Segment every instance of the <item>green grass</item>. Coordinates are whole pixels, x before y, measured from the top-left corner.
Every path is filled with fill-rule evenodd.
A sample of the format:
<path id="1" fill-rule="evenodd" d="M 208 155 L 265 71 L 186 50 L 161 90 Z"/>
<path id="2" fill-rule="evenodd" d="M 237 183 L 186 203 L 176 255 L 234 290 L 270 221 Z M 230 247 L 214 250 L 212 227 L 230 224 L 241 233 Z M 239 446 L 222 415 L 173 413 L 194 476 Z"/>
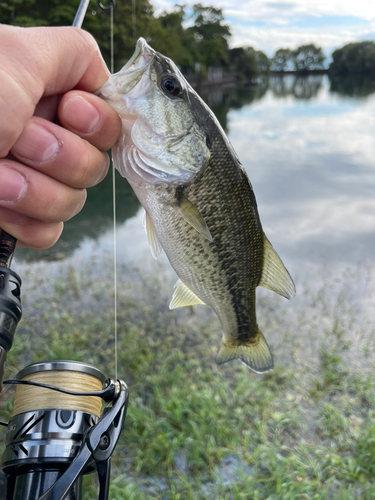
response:
<path id="1" fill-rule="evenodd" d="M 136 270 L 119 269 L 123 273 L 118 300 L 119 349 L 118 358 L 119 376 L 127 382 L 130 392 L 129 409 L 121 439 L 114 455 L 110 499 L 119 499 L 259 499 L 360 499 L 375 499 L 375 407 L 373 363 L 373 345 L 369 334 L 371 326 L 365 331 L 356 324 L 356 312 L 342 294 L 335 295 L 323 288 L 313 295 L 307 290 L 301 292 L 305 299 L 303 308 L 293 311 L 267 291 L 259 297 L 259 321 L 276 355 L 276 365 L 273 372 L 258 376 L 236 361 L 219 367 L 213 361 L 220 338 L 220 326 L 214 314 L 204 307 L 172 311 L 167 306 L 171 288 L 161 272 L 147 277 Z M 28 363 L 49 359 L 68 359 L 85 361 L 94 364 L 108 376 L 114 376 L 113 293 L 110 277 L 88 265 L 81 272 L 62 266 L 60 276 L 51 284 L 46 280 L 40 279 L 37 292 L 26 284 L 24 316 L 8 359 L 8 377 Z M 1 420 L 10 419 L 13 389 L 8 389 L 2 400 Z M 85 499 L 95 498 L 96 487 L 92 475 L 85 478 Z"/>

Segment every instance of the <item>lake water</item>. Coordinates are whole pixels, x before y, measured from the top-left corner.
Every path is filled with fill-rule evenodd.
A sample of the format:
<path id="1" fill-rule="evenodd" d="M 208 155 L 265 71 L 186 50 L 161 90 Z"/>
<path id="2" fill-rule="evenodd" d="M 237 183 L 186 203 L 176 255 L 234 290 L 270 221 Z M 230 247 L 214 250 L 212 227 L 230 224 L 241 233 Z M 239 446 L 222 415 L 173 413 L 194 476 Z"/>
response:
<path id="1" fill-rule="evenodd" d="M 206 99 L 220 120 L 241 160 L 253 185 L 264 230 L 298 284 L 307 283 L 312 290 L 326 284 L 330 288 L 344 287 L 352 300 L 359 304 L 366 318 L 373 315 L 374 292 L 372 278 L 375 244 L 375 82 L 360 80 L 339 80 L 331 83 L 326 75 L 301 78 L 291 76 L 270 78 L 249 89 L 211 92 Z M 89 191 L 88 201 L 82 213 L 67 223 L 61 239 L 53 249 L 43 252 L 18 249 L 14 267 L 21 274 L 34 268 L 40 272 L 53 273 L 58 261 L 76 265 L 91 258 L 100 259 L 113 253 L 112 190 L 110 175 L 103 183 Z M 152 258 L 141 222 L 143 210 L 126 182 L 117 175 L 117 261 L 152 270 L 156 263 Z M 298 297 L 284 306 L 290 308 L 298 308 Z M 168 273 L 170 268 L 165 257 L 160 258 Z M 36 262 L 42 260 L 42 266 Z"/>

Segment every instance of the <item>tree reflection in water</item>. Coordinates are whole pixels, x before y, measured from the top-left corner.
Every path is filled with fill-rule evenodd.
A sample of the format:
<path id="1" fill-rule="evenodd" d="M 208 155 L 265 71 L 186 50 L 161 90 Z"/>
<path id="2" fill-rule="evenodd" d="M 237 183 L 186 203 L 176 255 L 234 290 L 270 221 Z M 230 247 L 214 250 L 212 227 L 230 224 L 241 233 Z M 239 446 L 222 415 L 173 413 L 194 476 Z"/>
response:
<path id="1" fill-rule="evenodd" d="M 375 91 L 375 82 L 370 79 L 350 77 L 332 79 L 327 86 L 327 76 L 323 74 L 302 76 L 287 75 L 274 75 L 268 78 L 259 78 L 255 83 L 237 88 L 225 89 L 219 87 L 213 88 L 200 88 L 202 97 L 212 109 L 226 132 L 228 134 L 228 114 L 230 110 L 238 110 L 268 97 L 275 99 L 290 97 L 295 101 L 307 101 L 314 102 L 324 85 L 329 90 L 329 94 L 338 94 L 349 98 L 365 98 Z M 90 238 L 93 247 L 106 230 L 110 230 L 113 224 L 112 191 L 112 175 L 111 170 L 106 179 L 99 185 L 88 190 L 88 199 L 82 212 L 66 223 L 63 234 L 59 241 L 53 248 L 43 252 L 21 249 L 17 249 L 17 259 L 30 261 L 39 260 L 62 260 L 72 254 L 81 244 L 85 238 Z M 136 214 L 140 206 L 138 201 L 126 180 L 122 179 L 118 173 L 117 178 L 116 196 L 117 200 L 117 223 L 121 224 Z"/>

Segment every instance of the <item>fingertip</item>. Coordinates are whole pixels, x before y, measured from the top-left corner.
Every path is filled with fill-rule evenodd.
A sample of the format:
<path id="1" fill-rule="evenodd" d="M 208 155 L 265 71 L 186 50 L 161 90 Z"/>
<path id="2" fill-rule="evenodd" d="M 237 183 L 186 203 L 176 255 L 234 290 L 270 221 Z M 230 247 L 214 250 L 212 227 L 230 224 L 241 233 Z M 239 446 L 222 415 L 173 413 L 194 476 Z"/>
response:
<path id="1" fill-rule="evenodd" d="M 63 222 L 51 223 L 38 220 L 15 212 L 6 208 L 0 207 L 0 228 L 13 236 L 17 239 L 17 245 L 22 247 L 35 249 L 36 250 L 45 250 L 52 247 L 57 242 L 61 235 L 64 227 Z"/>
<path id="2" fill-rule="evenodd" d="M 90 142 L 94 146 L 103 151 L 110 149 L 118 139 L 122 127 L 120 118 L 116 111 L 107 103 L 99 97 L 89 93 L 75 90 L 64 95 L 60 103 L 58 111 L 59 120 L 64 127 Z"/>
<path id="3" fill-rule="evenodd" d="M 61 121 L 66 125 L 70 127 L 72 131 L 76 131 L 83 134 L 92 134 L 98 126 L 101 118 L 100 113 L 96 106 L 90 102 L 90 100 L 78 94 L 73 94 L 70 98 L 66 99 L 61 105 L 59 115 Z"/>
<path id="4" fill-rule="evenodd" d="M 20 235 L 20 239 L 17 241 L 20 246 L 37 250 L 46 250 L 54 246 L 61 236 L 64 226 L 63 222 L 51 224 L 38 221 L 37 220 L 35 225 L 24 227 Z"/>

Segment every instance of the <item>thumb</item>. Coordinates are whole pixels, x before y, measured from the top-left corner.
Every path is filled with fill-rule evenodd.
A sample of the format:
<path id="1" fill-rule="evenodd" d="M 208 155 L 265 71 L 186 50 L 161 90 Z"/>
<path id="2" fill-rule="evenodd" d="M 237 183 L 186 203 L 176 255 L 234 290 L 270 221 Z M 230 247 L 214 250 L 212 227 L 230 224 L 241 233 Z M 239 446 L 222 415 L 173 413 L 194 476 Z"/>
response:
<path id="1" fill-rule="evenodd" d="M 109 72 L 102 58 L 98 46 L 92 36 L 82 30 L 69 27 L 31 28 L 22 28 L 4 25 L 0 25 L 0 78 L 2 82 L 0 93 L 0 157 L 5 157 L 34 113 L 36 105 L 43 96 L 62 94 L 74 88 L 93 92 L 102 86 L 108 78 Z"/>

